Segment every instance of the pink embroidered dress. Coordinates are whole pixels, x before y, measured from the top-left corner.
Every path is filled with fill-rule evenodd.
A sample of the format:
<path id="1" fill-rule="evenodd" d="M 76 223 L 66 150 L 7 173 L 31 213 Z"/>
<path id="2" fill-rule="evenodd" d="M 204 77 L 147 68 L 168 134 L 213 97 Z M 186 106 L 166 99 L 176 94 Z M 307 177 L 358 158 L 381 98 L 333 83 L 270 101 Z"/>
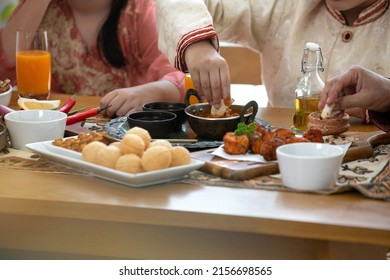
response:
<path id="1" fill-rule="evenodd" d="M 129 0 L 127 6 L 122 12 L 119 22 L 118 30 L 120 43 L 128 65 L 122 68 L 115 68 L 103 62 L 98 53 L 96 44 L 89 50 L 78 31 L 71 9 L 65 0 L 53 0 L 49 6 L 39 28 L 49 31 L 50 49 L 52 56 L 52 92 L 76 93 L 80 95 L 103 96 L 114 89 L 135 86 L 150 82 L 161 80 L 167 80 L 173 83 L 179 90 L 183 100 L 184 92 L 184 74 L 173 67 L 162 53 L 158 50 L 154 0 Z M 4 55 L 0 35 L 0 79 L 9 78 L 15 79 L 15 69 L 14 65 L 9 65 Z M 21 1 L 20 5 L 25 1 Z"/>

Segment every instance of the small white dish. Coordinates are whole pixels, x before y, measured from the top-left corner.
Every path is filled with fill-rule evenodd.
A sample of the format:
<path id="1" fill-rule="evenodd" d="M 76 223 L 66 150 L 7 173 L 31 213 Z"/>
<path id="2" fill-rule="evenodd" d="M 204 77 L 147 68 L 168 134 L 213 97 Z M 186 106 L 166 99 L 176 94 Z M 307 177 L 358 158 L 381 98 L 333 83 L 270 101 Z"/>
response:
<path id="1" fill-rule="evenodd" d="M 15 111 L 9 113 L 4 116 L 5 123 L 10 136 L 11 146 L 16 149 L 24 150 L 28 150 L 25 145 L 29 143 L 56 139 L 64 137 L 67 116 L 68 115 L 62 112 L 54 110 L 21 110 Z"/>
<path id="2" fill-rule="evenodd" d="M 276 151 L 278 160 L 279 168 L 282 179 L 284 185 L 291 188 L 307 191 L 312 191 L 324 189 L 328 189 L 335 186 L 338 175 L 344 154 L 344 150 L 339 146 L 328 144 L 307 142 L 309 143 L 296 143 L 279 146 Z"/>
<path id="3" fill-rule="evenodd" d="M 46 158 L 62 164 L 82 170 L 93 176 L 125 185 L 133 187 L 143 187 L 176 180 L 182 177 L 190 172 L 199 168 L 204 165 L 205 162 L 192 158 L 190 164 L 167 168 L 161 170 L 139 173 L 136 174 L 123 172 L 106 167 L 84 161 L 80 153 L 60 147 L 52 145 L 52 141 L 44 141 L 40 142 L 27 144 L 27 148 L 41 155 Z"/>

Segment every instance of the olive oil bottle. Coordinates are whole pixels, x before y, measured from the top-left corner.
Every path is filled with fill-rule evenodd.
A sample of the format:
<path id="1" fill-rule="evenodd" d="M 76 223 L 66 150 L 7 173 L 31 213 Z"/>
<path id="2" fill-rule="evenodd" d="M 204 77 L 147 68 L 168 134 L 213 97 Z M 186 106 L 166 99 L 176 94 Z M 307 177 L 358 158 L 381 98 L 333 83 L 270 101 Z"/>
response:
<path id="1" fill-rule="evenodd" d="M 311 112 L 318 111 L 319 96 L 324 86 L 324 82 L 321 78 L 319 72 L 324 72 L 322 52 L 318 44 L 314 43 L 307 43 L 303 53 L 301 65 L 301 72 L 303 73 L 303 77 L 300 82 L 299 82 L 295 91 L 295 113 L 293 119 L 293 127 L 290 129 L 295 133 L 303 133 L 307 128 L 308 120 L 308 116 Z"/>

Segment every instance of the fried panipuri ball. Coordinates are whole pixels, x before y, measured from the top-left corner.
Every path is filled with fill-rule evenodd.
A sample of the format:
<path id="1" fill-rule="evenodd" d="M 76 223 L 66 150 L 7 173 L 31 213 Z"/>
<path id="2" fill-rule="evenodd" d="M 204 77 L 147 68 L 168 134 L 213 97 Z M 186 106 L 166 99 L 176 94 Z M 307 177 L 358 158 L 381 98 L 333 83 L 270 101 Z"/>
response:
<path id="1" fill-rule="evenodd" d="M 164 169 L 170 166 L 172 158 L 172 155 L 170 149 L 160 145 L 158 145 L 153 147 L 149 147 L 143 154 L 141 160 L 142 166 L 145 171 L 151 171 L 155 170 Z"/>
<path id="2" fill-rule="evenodd" d="M 82 150 L 82 159 L 85 161 L 93 163 L 97 163 L 97 153 L 101 150 L 105 148 L 107 146 L 103 143 L 98 141 L 94 141 L 90 143 L 86 144 Z"/>
<path id="3" fill-rule="evenodd" d="M 141 158 L 134 154 L 127 154 L 119 157 L 114 168 L 120 171 L 131 173 L 140 173 L 144 171 L 141 162 Z"/>
<path id="4" fill-rule="evenodd" d="M 122 154 L 121 149 L 118 147 L 113 145 L 111 146 L 107 146 L 104 148 L 99 150 L 96 155 L 96 163 L 102 166 L 103 166 L 115 169 L 115 166 L 117 161 Z"/>
<path id="5" fill-rule="evenodd" d="M 115 141 L 117 142 L 113 142 L 108 145 L 110 146 L 116 146 L 121 149 L 121 142 L 119 141 Z"/>
<path id="6" fill-rule="evenodd" d="M 172 144 L 168 141 L 163 139 L 157 139 L 159 140 L 155 140 L 151 142 L 149 147 L 158 146 L 156 145 L 161 145 L 167 147 L 168 149 L 172 148 Z"/>
<path id="7" fill-rule="evenodd" d="M 123 154 L 135 154 L 141 157 L 145 149 L 145 144 L 142 138 L 139 136 L 135 134 L 129 134 L 131 133 L 127 134 L 122 138 L 120 147 Z"/>
<path id="8" fill-rule="evenodd" d="M 170 165 L 171 167 L 176 166 L 185 165 L 190 163 L 191 161 L 191 157 L 190 153 L 185 147 L 179 146 L 175 146 L 170 149 L 172 156 L 171 164 Z"/>
<path id="9" fill-rule="evenodd" d="M 148 131 L 145 129 L 136 126 L 130 129 L 125 133 L 128 134 L 134 134 L 140 136 L 143 140 L 145 145 L 145 149 L 147 149 L 151 141 L 151 137 Z"/>

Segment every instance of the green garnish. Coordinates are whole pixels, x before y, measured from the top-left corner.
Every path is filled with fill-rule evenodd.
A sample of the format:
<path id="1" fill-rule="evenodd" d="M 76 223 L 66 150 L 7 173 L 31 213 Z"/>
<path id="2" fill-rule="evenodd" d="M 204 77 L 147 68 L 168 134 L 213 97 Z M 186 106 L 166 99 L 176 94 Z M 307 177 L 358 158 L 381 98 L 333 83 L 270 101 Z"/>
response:
<path id="1" fill-rule="evenodd" d="M 239 124 L 238 122 L 237 129 L 234 131 L 236 135 L 241 135 L 245 134 L 247 129 L 246 128 L 246 124 L 242 122 L 240 122 Z"/>
<path id="2" fill-rule="evenodd" d="M 255 123 L 250 123 L 247 127 L 247 132 L 246 132 L 248 136 L 252 135 L 255 131 L 256 128 Z"/>
<path id="3" fill-rule="evenodd" d="M 237 129 L 234 131 L 236 135 L 242 135 L 247 134 L 248 136 L 252 135 L 255 131 L 255 125 L 254 123 L 250 123 L 249 125 L 244 124 L 246 123 L 241 122 L 237 124 Z"/>

